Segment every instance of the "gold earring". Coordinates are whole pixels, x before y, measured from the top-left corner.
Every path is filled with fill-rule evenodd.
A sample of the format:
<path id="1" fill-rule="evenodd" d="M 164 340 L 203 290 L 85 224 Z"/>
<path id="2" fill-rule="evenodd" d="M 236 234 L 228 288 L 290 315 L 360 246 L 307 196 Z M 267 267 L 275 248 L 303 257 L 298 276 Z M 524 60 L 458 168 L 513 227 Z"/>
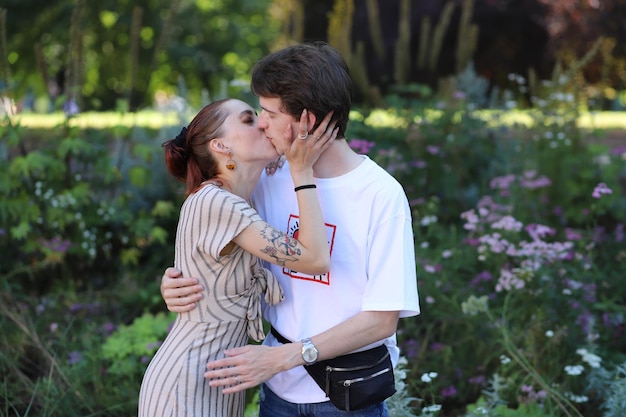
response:
<path id="1" fill-rule="evenodd" d="M 231 171 L 235 169 L 237 165 L 235 161 L 232 158 L 233 155 L 232 152 L 228 152 L 230 153 L 228 154 L 229 158 L 226 162 L 226 168 Z"/>

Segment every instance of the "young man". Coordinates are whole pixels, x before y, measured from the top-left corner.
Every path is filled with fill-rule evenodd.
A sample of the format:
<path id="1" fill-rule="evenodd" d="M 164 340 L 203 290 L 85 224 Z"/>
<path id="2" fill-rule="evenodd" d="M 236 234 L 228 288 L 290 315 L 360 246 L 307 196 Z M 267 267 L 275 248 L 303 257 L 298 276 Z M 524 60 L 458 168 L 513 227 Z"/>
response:
<path id="1" fill-rule="evenodd" d="M 341 411 L 330 402 L 302 365 L 385 344 L 395 365 L 399 356 L 395 335 L 399 318 L 419 315 L 414 246 L 410 211 L 405 193 L 397 181 L 369 158 L 354 152 L 344 140 L 351 103 L 351 80 L 346 63 L 335 49 L 324 43 L 293 45 L 269 55 L 257 63 L 252 74 L 251 91 L 259 97 L 261 109 L 259 125 L 281 154 L 285 146 L 279 139 L 289 123 L 298 135 L 293 140 L 315 140 L 305 132 L 298 132 L 298 121 L 305 108 L 310 133 L 318 125 L 324 115 L 332 111 L 338 127 L 337 139 L 319 158 L 314 167 L 315 182 L 327 228 L 331 265 L 329 273 L 313 276 L 278 266 L 270 267 L 283 288 L 285 300 L 276 306 L 264 305 L 264 317 L 281 336 L 294 343 L 282 343 L 270 333 L 262 345 L 250 345 L 226 351 L 226 358 L 208 363 L 205 377 L 211 379 L 211 386 L 223 386 L 226 395 L 263 383 L 260 399 L 260 417 L 274 417 L 299 415 L 316 416 L 386 416 L 384 401 L 356 411 Z M 282 168 L 272 175 L 263 176 L 253 195 L 254 206 L 268 223 L 293 235 L 297 235 L 299 224 L 296 194 L 288 169 Z M 177 272 L 169 267 L 163 278 L 161 289 L 169 309 L 176 312 L 189 311 L 201 293 L 193 278 L 175 278 Z"/>

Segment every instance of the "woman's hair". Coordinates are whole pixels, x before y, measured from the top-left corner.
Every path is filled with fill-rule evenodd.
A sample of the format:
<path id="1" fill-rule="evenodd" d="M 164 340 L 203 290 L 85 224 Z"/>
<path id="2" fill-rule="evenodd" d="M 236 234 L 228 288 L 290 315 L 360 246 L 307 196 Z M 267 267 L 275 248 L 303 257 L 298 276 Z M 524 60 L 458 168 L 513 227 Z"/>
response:
<path id="1" fill-rule="evenodd" d="M 352 102 L 352 82 L 347 64 L 336 49 L 323 42 L 316 42 L 309 44 L 300 44 L 288 47 L 273 53 L 260 60 L 252 70 L 251 85 L 251 90 L 255 95 L 265 97 L 277 97 L 281 99 L 285 110 L 298 121 L 304 108 L 316 115 L 317 119 L 316 127 L 327 113 L 334 111 L 333 120 L 337 120 L 338 138 L 344 138 Z"/>
<path id="2" fill-rule="evenodd" d="M 163 143 L 166 164 L 170 174 L 179 180 L 186 183 L 186 195 L 191 194 L 197 190 L 204 181 L 214 177 L 218 174 L 218 167 L 215 159 L 209 149 L 208 142 L 223 135 L 223 124 L 229 113 L 224 109 L 224 104 L 231 99 L 221 99 L 206 106 L 196 115 L 187 128 L 183 128 L 180 134 L 175 138 Z"/>

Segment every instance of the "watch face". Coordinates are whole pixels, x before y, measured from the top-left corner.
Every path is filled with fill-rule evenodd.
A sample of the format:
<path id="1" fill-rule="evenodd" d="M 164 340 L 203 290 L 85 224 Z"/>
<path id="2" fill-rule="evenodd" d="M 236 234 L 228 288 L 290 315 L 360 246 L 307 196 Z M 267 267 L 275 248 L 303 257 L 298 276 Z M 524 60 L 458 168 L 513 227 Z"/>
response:
<path id="1" fill-rule="evenodd" d="M 314 348 L 309 348 L 305 350 L 303 354 L 303 359 L 307 362 L 314 362 L 317 358 L 317 353 Z"/>

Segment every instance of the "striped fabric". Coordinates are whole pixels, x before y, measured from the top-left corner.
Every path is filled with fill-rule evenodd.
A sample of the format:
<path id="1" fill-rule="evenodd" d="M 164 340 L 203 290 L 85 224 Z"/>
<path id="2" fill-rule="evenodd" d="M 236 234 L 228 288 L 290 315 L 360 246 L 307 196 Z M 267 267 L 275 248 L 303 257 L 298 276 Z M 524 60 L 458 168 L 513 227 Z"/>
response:
<path id="1" fill-rule="evenodd" d="M 250 337 L 258 341 L 264 338 L 260 310 L 260 297 L 264 294 L 267 302 L 272 304 L 282 300 L 282 293 L 273 275 L 261 266 L 257 258 L 235 245 L 228 253 L 219 255 L 235 236 L 252 223 L 261 219 L 254 209 L 244 200 L 213 185 L 209 184 L 188 198 L 182 206 L 176 240 L 175 266 L 183 272 L 183 276 L 192 276 L 200 279 L 205 290 L 203 298 L 194 310 L 179 315 L 166 339 L 148 366 L 141 388 L 139 402 L 139 417 L 197 416 L 208 417 L 231 417 L 244 416 L 245 392 L 227 395 L 221 393 L 222 388 L 211 388 L 203 376 L 208 361 L 224 357 L 224 349 L 245 345 Z"/>

